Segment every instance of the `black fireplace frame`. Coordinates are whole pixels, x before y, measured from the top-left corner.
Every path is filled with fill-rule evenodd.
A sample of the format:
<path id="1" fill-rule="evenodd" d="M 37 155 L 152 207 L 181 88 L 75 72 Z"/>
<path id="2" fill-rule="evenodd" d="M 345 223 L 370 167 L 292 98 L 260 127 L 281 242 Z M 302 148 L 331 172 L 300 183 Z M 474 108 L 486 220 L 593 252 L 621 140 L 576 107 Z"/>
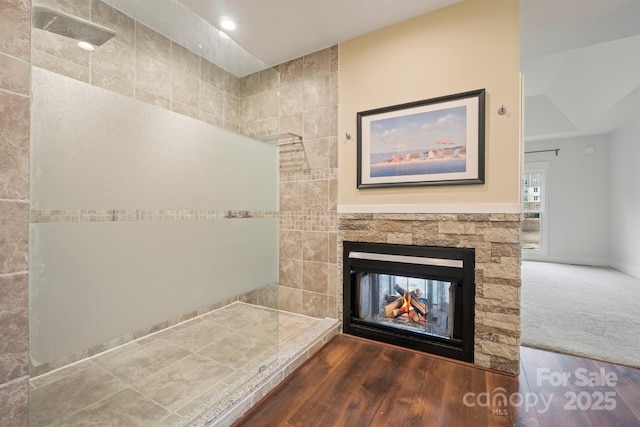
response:
<path id="1" fill-rule="evenodd" d="M 454 359 L 474 363 L 475 315 L 475 250 L 470 248 L 458 248 L 359 242 L 343 241 L 343 333 L 374 340 Z M 461 333 L 451 339 L 422 334 L 366 321 L 357 317 L 356 278 L 357 273 L 393 274 L 412 277 L 448 281 L 461 285 L 462 305 Z M 447 260 L 462 261 L 462 267 L 432 264 L 428 265 L 355 258 L 348 256 L 353 252 L 361 252 L 373 254 L 394 255 Z"/>

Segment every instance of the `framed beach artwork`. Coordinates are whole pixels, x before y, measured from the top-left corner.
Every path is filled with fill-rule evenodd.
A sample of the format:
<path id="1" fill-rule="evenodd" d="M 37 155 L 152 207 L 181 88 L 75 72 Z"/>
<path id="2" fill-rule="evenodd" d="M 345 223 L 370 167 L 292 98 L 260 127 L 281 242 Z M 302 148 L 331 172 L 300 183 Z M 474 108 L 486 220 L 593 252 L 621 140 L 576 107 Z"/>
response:
<path id="1" fill-rule="evenodd" d="M 357 169 L 357 188 L 463 184 L 484 184 L 485 108 L 485 89 L 473 91 L 365 111 L 357 113 L 358 136 L 357 141 L 358 160 Z"/>

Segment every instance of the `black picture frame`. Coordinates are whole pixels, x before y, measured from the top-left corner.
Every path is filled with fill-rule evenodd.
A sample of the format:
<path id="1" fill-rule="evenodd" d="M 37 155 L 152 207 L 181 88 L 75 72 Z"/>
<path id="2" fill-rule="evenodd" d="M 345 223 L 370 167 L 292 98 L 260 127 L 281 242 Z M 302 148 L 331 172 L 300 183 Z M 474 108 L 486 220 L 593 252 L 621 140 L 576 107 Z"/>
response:
<path id="1" fill-rule="evenodd" d="M 471 91 L 370 110 L 357 113 L 357 189 L 373 188 L 440 185 L 485 184 L 485 89 Z"/>

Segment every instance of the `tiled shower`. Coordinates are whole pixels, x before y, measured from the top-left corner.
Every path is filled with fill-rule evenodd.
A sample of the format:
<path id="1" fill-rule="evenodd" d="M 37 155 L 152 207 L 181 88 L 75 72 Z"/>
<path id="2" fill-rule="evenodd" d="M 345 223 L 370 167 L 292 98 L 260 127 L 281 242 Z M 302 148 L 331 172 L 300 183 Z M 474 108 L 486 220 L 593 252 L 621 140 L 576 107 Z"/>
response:
<path id="1" fill-rule="evenodd" d="M 22 326 L 16 324 L 17 338 L 7 352 L 18 356 L 11 359 L 12 367 L 0 392 L 11 396 L 10 412 L 18 419 L 25 419 L 27 373 L 27 218 L 30 206 L 32 231 L 58 228 L 58 234 L 69 236 L 63 229 L 120 225 L 165 229 L 168 224 L 195 224 L 248 221 L 275 222 L 280 244 L 273 252 L 281 281 L 245 293 L 241 287 L 219 301 L 203 301 L 196 308 L 172 313 L 149 324 L 75 352 L 43 363 L 32 360 L 32 375 L 36 375 L 190 319 L 233 301 L 247 302 L 316 318 L 337 318 L 336 209 L 337 185 L 337 47 L 326 49 L 242 78 L 236 77 L 98 0 L 86 1 L 41 0 L 33 3 L 46 6 L 116 29 L 116 37 L 91 53 L 82 52 L 68 39 L 36 29 L 29 30 L 29 6 L 22 2 L 9 5 L 16 16 L 16 40 L 9 35 L 1 59 L 15 65 L 16 82 L 10 81 L 2 94 L 26 105 L 26 110 L 13 107 L 12 111 L 28 113 L 29 61 L 33 62 L 35 72 L 63 80 L 68 78 L 166 110 L 229 130 L 254 137 L 283 132 L 292 132 L 302 136 L 303 143 L 279 148 L 279 209 L 216 208 L 206 204 L 197 207 L 180 205 L 127 206 L 115 204 L 81 207 L 71 204 L 29 205 L 27 164 L 29 120 L 12 117 L 7 126 L 23 131 L 20 162 L 4 155 L 2 162 L 12 166 L 7 172 L 17 177 L 2 198 L 3 215 L 16 225 L 4 239 L 17 242 L 15 253 L 4 261 L 0 278 L 10 289 L 12 323 L 23 317 Z M 174 175 L 165 179 L 179 181 L 181 177 Z M 32 271 L 32 282 L 41 277 Z M 71 263 L 62 270 L 75 268 Z"/>
<path id="2" fill-rule="evenodd" d="M 205 312 L 254 289 L 265 287 L 277 282 L 277 148 L 272 146 L 136 100 L 35 67 L 32 74 L 31 191 L 30 264 L 30 340 L 31 374 L 39 374 Z"/>

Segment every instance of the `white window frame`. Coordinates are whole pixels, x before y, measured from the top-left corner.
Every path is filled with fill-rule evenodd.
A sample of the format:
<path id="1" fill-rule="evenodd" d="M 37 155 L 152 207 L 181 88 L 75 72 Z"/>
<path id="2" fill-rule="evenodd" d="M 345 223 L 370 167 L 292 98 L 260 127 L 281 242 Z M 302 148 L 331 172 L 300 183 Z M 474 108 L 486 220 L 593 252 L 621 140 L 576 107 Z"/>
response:
<path id="1" fill-rule="evenodd" d="M 548 219 L 549 213 L 547 208 L 548 178 L 549 162 L 524 162 L 524 174 L 529 175 L 536 174 L 540 174 L 540 181 L 535 185 L 541 189 L 540 194 L 539 201 L 535 201 L 540 204 L 540 214 L 541 218 L 540 225 L 540 249 L 528 249 L 522 248 L 523 252 L 533 254 L 547 254 L 548 230 Z"/>

